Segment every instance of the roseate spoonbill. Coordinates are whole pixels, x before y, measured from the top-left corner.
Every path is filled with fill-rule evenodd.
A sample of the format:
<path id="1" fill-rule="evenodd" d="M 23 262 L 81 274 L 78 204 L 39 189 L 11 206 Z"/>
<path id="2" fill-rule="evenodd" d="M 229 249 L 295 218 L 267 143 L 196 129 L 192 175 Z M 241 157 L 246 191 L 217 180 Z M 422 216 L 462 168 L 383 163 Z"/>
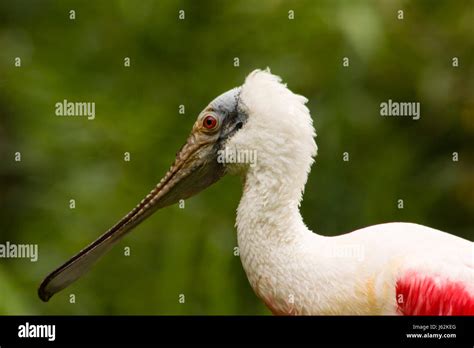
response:
<path id="1" fill-rule="evenodd" d="M 247 77 L 244 84 L 219 96 L 201 112 L 186 143 L 179 152 L 173 165 L 156 187 L 126 216 L 99 238 L 45 278 L 39 289 L 39 297 L 45 301 L 80 277 L 119 240 L 155 211 L 197 193 L 215 182 L 226 173 L 241 175 L 244 179 L 242 198 L 238 207 L 236 224 L 241 261 L 253 289 L 274 314 L 371 314 L 438 315 L 474 315 L 474 250 L 472 242 L 431 228 L 411 223 L 389 223 L 371 226 L 336 237 L 326 237 L 313 233 L 305 226 L 299 211 L 302 194 L 317 149 L 311 116 L 305 104 L 307 99 L 290 91 L 278 77 L 267 71 L 256 70 Z M 232 152 L 252 150 L 258 154 L 256 163 L 221 163 L 217 157 L 224 148 Z"/>

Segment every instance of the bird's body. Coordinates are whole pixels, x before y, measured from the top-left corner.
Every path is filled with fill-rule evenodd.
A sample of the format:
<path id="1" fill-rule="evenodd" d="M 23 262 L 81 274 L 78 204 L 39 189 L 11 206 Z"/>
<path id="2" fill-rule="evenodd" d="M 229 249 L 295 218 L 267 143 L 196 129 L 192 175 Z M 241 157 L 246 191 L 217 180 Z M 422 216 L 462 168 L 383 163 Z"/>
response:
<path id="1" fill-rule="evenodd" d="M 309 170 L 316 150 L 314 131 L 308 109 L 304 105 L 306 99 L 291 92 L 274 76 L 267 73 L 259 73 L 249 76 L 243 87 L 242 97 L 250 111 L 247 132 L 235 135 L 228 145 L 234 148 L 250 147 L 258 152 L 257 164 L 246 169 L 243 194 L 237 213 L 238 240 L 243 267 L 255 292 L 275 314 L 433 314 L 437 315 L 460 314 L 474 314 L 474 254 L 473 243 L 455 236 L 420 225 L 407 223 L 391 223 L 372 226 L 335 237 L 326 237 L 311 232 L 305 225 L 299 212 L 299 206 Z M 252 130 L 258 132 L 258 136 L 251 134 Z"/>
<path id="2" fill-rule="evenodd" d="M 199 116 L 185 145 L 178 154 L 175 163 L 154 190 L 133 210 L 102 236 L 48 276 L 39 288 L 39 295 L 44 301 L 80 277 L 115 243 L 156 210 L 193 195 L 215 182 L 226 172 L 244 177 L 243 193 L 237 212 L 237 235 L 242 263 L 252 287 L 273 313 L 286 315 L 329 314 L 351 315 L 356 314 L 454 315 L 474 315 L 474 250 L 472 242 L 425 226 L 407 223 L 391 223 L 372 226 L 335 237 L 327 237 L 313 233 L 305 225 L 299 211 L 302 194 L 316 152 L 315 133 L 305 98 L 293 93 L 268 71 L 256 70 L 248 76 L 243 86 L 228 91 L 211 102 Z M 257 155 L 257 161 L 251 164 L 235 162 L 219 163 L 218 153 L 224 149 L 235 154 L 251 151 Z"/>
<path id="3" fill-rule="evenodd" d="M 469 257 L 473 247 L 466 241 L 424 226 L 406 223 L 390 223 L 372 226 L 337 237 L 326 237 L 317 235 L 301 227 L 301 233 L 290 238 L 269 241 L 264 234 L 250 238 L 240 237 L 246 233 L 239 231 L 239 240 L 242 262 L 253 289 L 274 314 L 287 315 L 360 315 L 402 314 L 409 315 L 474 315 L 474 295 L 472 261 Z"/>

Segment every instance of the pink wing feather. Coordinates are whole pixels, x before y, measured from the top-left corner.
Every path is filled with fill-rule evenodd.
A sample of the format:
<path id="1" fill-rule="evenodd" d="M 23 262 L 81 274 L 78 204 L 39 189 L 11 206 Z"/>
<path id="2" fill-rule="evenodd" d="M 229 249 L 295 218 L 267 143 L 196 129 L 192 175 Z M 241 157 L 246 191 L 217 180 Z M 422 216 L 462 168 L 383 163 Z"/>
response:
<path id="1" fill-rule="evenodd" d="M 415 271 L 411 271 L 406 273 L 397 280 L 396 287 L 396 292 L 398 307 L 398 312 L 403 315 L 474 315 L 474 294 L 469 292 L 467 283 L 459 281 L 452 281 L 435 276 L 427 276 L 419 274 Z"/>

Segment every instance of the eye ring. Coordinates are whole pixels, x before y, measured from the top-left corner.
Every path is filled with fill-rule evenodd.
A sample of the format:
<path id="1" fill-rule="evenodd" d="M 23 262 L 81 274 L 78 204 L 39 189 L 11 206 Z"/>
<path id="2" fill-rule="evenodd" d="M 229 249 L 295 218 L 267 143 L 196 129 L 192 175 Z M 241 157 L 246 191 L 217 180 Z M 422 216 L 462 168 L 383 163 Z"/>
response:
<path id="1" fill-rule="evenodd" d="M 216 117 L 212 115 L 208 115 L 204 117 L 202 124 L 204 128 L 208 130 L 212 130 L 216 128 L 218 124 L 218 121 Z"/>

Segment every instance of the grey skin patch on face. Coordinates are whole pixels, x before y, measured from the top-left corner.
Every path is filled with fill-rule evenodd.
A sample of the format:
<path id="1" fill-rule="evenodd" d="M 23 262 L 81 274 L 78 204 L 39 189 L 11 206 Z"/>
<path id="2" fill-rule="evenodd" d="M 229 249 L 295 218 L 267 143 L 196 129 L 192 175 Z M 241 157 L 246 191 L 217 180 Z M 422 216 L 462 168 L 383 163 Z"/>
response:
<path id="1" fill-rule="evenodd" d="M 221 129 L 218 143 L 221 144 L 233 135 L 240 129 L 241 129 L 247 120 L 248 116 L 244 109 L 240 103 L 240 99 L 241 87 L 236 87 L 222 94 L 213 100 L 209 105 L 209 109 L 219 114 L 223 124 Z"/>
<path id="2" fill-rule="evenodd" d="M 238 106 L 241 89 L 241 87 L 236 87 L 220 95 L 213 100 L 209 105 L 211 107 L 216 111 L 220 112 L 229 113 L 237 110 L 237 106 Z"/>

